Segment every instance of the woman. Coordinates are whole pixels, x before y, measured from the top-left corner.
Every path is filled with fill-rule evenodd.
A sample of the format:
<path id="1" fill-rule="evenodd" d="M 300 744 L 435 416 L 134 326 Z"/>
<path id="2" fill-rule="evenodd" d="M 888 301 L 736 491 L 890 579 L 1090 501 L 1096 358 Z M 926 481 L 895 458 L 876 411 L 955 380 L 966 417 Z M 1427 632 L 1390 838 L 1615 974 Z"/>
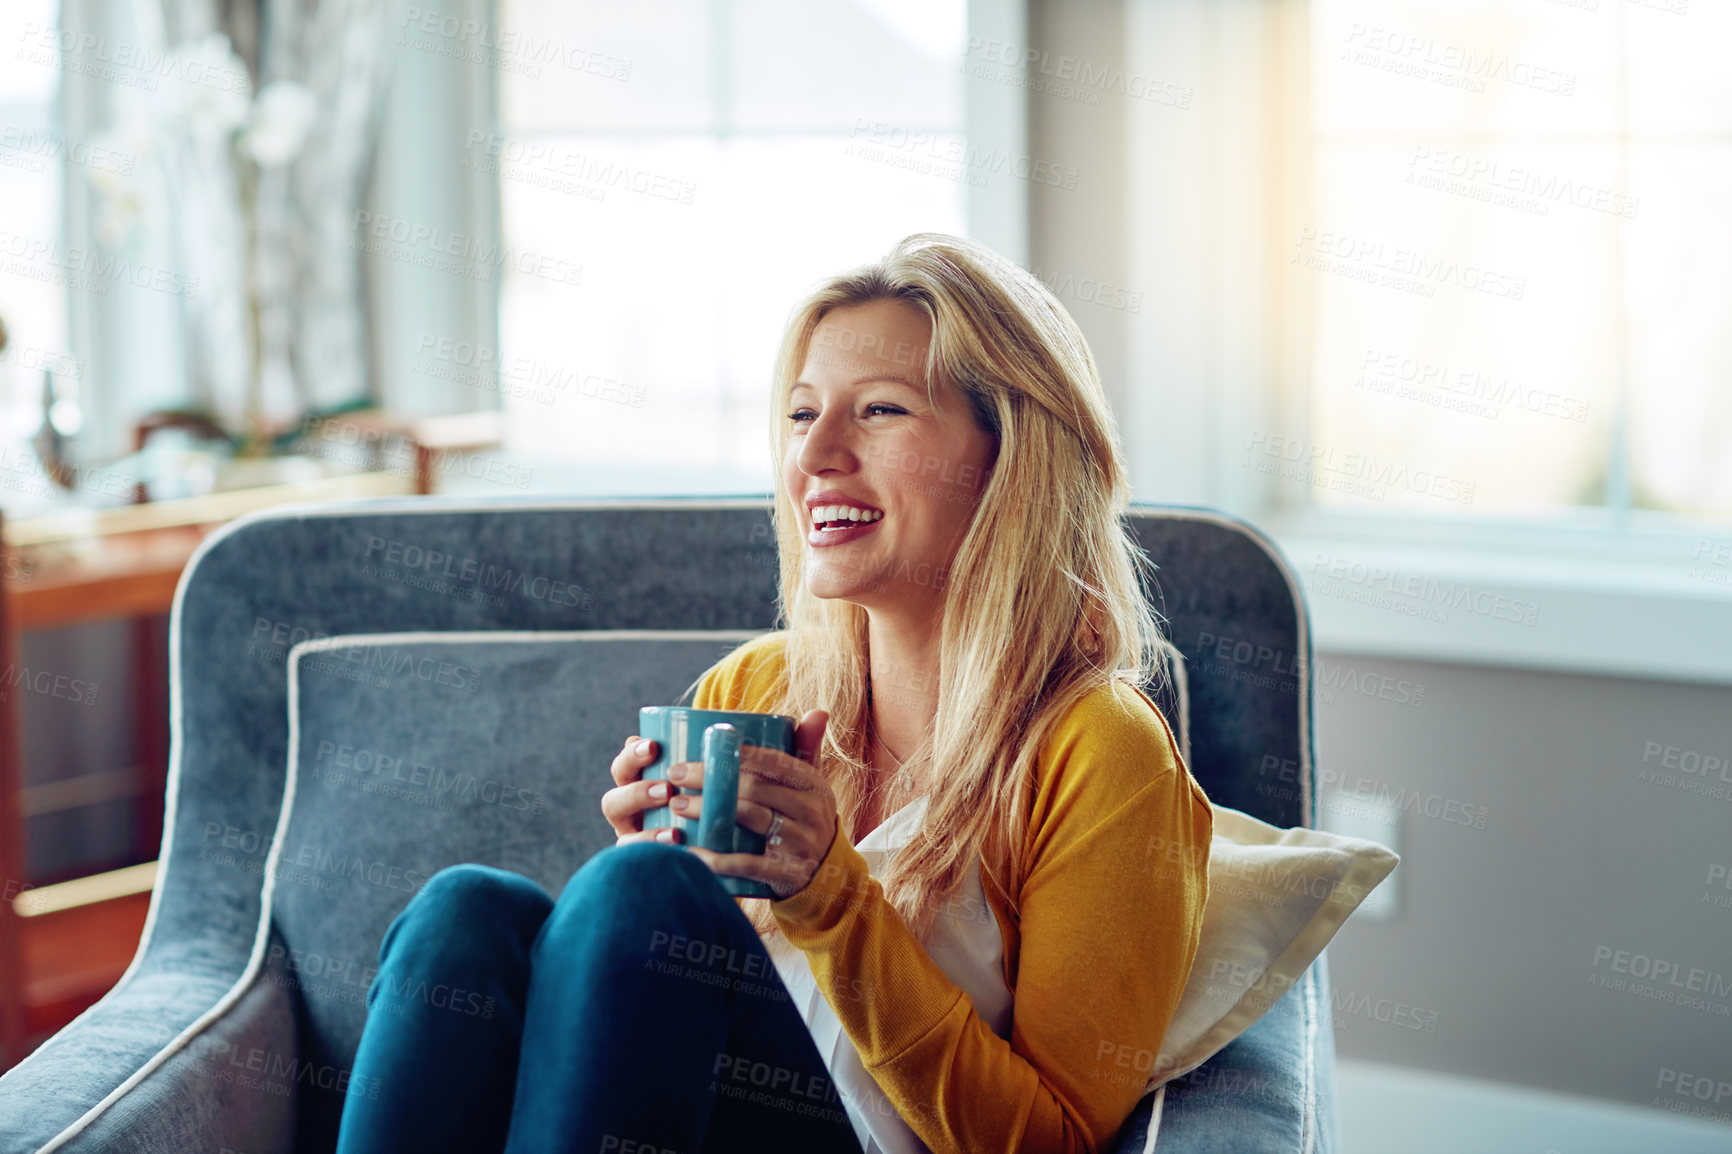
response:
<path id="1" fill-rule="evenodd" d="M 742 646 L 698 680 L 694 705 L 799 716 L 798 756 L 746 747 L 736 820 L 770 839 L 765 855 L 719 855 L 642 828 L 642 811 L 661 804 L 694 819 L 703 807 L 701 763 L 678 765 L 673 787 L 641 780 L 655 743 L 628 739 L 601 802 L 619 843 L 585 863 L 555 902 L 526 878 L 470 864 L 437 873 L 387 931 L 354 1075 L 385 1092 L 348 1101 L 339 1150 L 836 1151 L 1093 1151 L 1109 1147 L 1147 1080 L 1126 1055 L 1157 1052 L 1196 955 L 1213 818 L 1156 707 L 1138 688 L 1158 675 L 1159 627 L 1137 581 L 1142 556 L 1121 521 L 1129 490 L 1099 376 L 1078 327 L 1039 281 L 974 242 L 917 233 L 876 264 L 825 282 L 793 314 L 776 363 L 773 450 L 783 469 L 775 506 L 784 628 Z M 395 1012 L 389 991 L 434 979 L 493 998 L 498 1016 Z M 714 873 L 765 880 L 776 899 L 729 898 Z"/>

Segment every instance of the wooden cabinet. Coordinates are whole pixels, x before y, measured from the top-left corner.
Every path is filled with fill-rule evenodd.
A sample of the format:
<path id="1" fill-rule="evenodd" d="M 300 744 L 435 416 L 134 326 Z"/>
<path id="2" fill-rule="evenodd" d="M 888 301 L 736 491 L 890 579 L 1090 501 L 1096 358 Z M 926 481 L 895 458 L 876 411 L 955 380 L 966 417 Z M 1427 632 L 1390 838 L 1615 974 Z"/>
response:
<path id="1" fill-rule="evenodd" d="M 22 632 L 117 619 L 131 620 L 138 741 L 128 792 L 139 798 L 134 844 L 153 855 L 161 837 L 167 765 L 167 695 L 161 683 L 160 638 L 150 627 L 170 610 L 181 573 L 204 538 L 224 522 L 251 510 L 283 503 L 412 493 L 426 484 L 398 474 L 364 473 L 315 482 L 113 509 L 94 514 L 0 523 L 0 667 L 18 670 L 18 637 Z M 103 995 L 123 973 L 137 948 L 155 873 L 155 861 L 57 885 L 29 887 L 24 777 L 21 764 L 20 711 L 26 694 L 8 692 L 0 702 L 0 1014 L 0 1070 L 8 1068 Z"/>

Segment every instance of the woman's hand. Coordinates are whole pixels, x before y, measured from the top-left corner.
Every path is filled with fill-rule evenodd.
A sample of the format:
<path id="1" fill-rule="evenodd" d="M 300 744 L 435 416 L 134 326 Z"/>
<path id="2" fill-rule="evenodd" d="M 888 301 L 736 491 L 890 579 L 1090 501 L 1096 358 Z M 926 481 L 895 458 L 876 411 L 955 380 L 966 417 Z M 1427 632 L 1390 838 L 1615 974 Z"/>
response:
<path id="1" fill-rule="evenodd" d="M 742 827 L 766 835 L 777 814 L 783 819 L 777 832 L 780 844 L 766 846 L 764 854 L 736 853 L 719 854 L 699 846 L 688 846 L 713 872 L 766 882 L 781 901 L 798 893 L 808 885 L 833 842 L 838 825 L 838 809 L 833 790 L 813 765 L 828 719 L 826 711 L 808 711 L 796 726 L 797 757 L 768 747 L 742 745 L 741 768 L 736 822 Z M 697 819 L 702 811 L 703 763 L 689 762 L 672 766 L 669 775 L 683 791 L 671 800 L 671 808 L 678 817 Z"/>
<path id="2" fill-rule="evenodd" d="M 657 743 L 634 735 L 612 762 L 610 771 L 616 787 L 605 792 L 601 799 L 602 812 L 616 833 L 616 845 L 634 842 L 658 840 L 677 844 L 681 833 L 676 826 L 658 830 L 643 830 L 642 813 L 649 808 L 666 805 L 673 791 L 665 781 L 643 781 L 642 773 L 658 756 Z M 680 763 L 688 766 L 696 764 L 701 778 L 701 763 Z"/>

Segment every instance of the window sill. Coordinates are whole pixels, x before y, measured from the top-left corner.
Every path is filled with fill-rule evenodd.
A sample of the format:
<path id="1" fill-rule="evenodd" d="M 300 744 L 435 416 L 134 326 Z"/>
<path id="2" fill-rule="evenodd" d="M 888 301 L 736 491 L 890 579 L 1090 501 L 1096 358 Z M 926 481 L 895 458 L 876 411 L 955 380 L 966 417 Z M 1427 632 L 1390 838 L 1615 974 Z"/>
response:
<path id="1" fill-rule="evenodd" d="M 1732 527 L 1710 526 L 1680 531 L 1675 522 L 1641 524 L 1615 531 L 1586 516 L 1582 521 L 1523 525 L 1315 513 L 1250 515 L 1246 520 L 1276 541 L 1306 592 L 1315 651 L 1732 685 Z M 637 470 L 508 455 L 535 482 L 519 495 L 614 496 L 768 495 L 760 472 L 698 465 L 682 472 L 648 464 Z M 438 487 L 442 495 L 500 495 L 500 486 L 452 475 Z"/>
<path id="2" fill-rule="evenodd" d="M 1625 677 L 1732 684 L 1732 532 L 1723 526 L 1679 527 L 1678 523 L 1636 519 L 1619 529 L 1596 523 L 1595 518 L 1534 524 L 1430 523 L 1414 519 L 1312 512 L 1267 515 L 1255 521 L 1285 553 L 1306 592 L 1315 650 Z"/>

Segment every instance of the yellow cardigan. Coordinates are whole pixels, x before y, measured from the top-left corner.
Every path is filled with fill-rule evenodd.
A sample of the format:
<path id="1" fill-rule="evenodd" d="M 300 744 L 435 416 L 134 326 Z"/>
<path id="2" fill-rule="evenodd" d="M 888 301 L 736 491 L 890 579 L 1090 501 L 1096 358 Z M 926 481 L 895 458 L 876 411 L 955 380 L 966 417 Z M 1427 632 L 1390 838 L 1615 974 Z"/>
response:
<path id="1" fill-rule="evenodd" d="M 1004 1041 L 974 1012 L 971 1000 L 925 953 L 839 825 L 826 857 L 805 890 L 770 904 L 782 932 L 806 955 L 815 979 L 874 1079 L 921 1140 L 937 1154 L 1094 1152 L 1108 1146 L 1142 1095 L 1151 1065 L 1187 981 L 1199 941 L 1213 821 L 1207 797 L 1185 767 L 1167 723 L 1145 694 L 1120 681 L 1091 692 L 1065 716 L 1037 757 L 1037 777 L 1026 838 L 1020 926 L 983 868 L 981 881 L 1003 934 L 1005 984 L 1015 997 L 1011 1039 Z M 750 640 L 704 674 L 692 702 L 698 708 L 764 712 L 785 679 L 785 631 Z M 854 998 L 845 994 L 857 989 L 896 991 L 890 998 Z"/>

